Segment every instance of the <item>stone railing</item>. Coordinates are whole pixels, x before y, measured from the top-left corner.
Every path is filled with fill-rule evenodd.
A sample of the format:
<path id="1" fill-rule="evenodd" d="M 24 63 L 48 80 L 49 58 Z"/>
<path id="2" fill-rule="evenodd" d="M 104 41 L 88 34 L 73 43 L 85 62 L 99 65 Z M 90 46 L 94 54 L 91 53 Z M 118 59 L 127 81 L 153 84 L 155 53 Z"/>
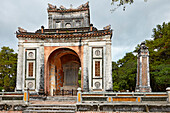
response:
<path id="1" fill-rule="evenodd" d="M 23 103 L 28 104 L 30 96 L 29 98 L 29 90 L 30 89 L 26 88 L 25 87 L 24 92 L 0 92 L 0 102 L 6 103 L 5 102 L 7 103 L 14 102 L 25 102 Z"/>
<path id="2" fill-rule="evenodd" d="M 113 103 L 120 102 L 145 102 L 152 101 L 150 102 L 157 101 L 162 101 L 167 102 L 165 101 L 169 102 L 170 99 L 167 98 L 170 98 L 170 91 L 167 90 L 167 92 L 81 92 L 81 90 L 82 89 L 78 88 L 77 99 L 77 103 L 91 103 L 91 102 L 95 103 L 99 102 L 100 103 L 111 103 L 115 102 Z"/>
<path id="3" fill-rule="evenodd" d="M 19 101 L 23 101 L 23 93 L 21 92 L 0 92 L 0 102 L 10 102 Z"/>
<path id="4" fill-rule="evenodd" d="M 78 88 L 77 98 L 77 102 L 76 107 L 77 113 L 87 112 L 88 113 L 88 111 L 99 112 L 107 112 L 111 113 L 116 112 L 169 112 L 170 110 L 170 88 L 166 88 L 167 92 L 81 92 L 81 88 Z"/>

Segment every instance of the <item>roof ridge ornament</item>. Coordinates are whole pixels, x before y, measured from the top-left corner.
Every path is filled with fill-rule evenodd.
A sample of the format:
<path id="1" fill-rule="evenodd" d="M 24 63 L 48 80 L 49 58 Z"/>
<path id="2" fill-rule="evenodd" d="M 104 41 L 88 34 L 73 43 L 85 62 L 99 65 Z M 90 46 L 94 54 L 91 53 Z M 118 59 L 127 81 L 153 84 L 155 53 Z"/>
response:
<path id="1" fill-rule="evenodd" d="M 61 10 L 66 10 L 66 9 L 62 4 L 60 7 Z"/>
<path id="2" fill-rule="evenodd" d="M 57 7 L 49 3 L 48 4 L 48 8 L 51 9 L 56 9 Z"/>
<path id="3" fill-rule="evenodd" d="M 102 28 L 105 30 L 110 30 L 111 29 L 111 25 L 110 24 L 108 25 Z"/>
<path id="4" fill-rule="evenodd" d="M 20 27 L 18 27 L 18 31 L 21 33 L 26 32 L 28 31 Z"/>
<path id="5" fill-rule="evenodd" d="M 87 3 L 83 4 L 76 8 L 79 8 L 77 9 L 88 8 L 89 6 L 89 0 Z"/>

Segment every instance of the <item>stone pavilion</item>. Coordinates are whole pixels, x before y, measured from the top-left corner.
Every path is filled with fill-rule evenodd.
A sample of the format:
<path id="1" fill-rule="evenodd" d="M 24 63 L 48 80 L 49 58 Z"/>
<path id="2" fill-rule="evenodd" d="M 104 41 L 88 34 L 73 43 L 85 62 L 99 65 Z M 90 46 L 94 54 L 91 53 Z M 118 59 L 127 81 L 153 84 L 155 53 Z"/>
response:
<path id="1" fill-rule="evenodd" d="M 18 59 L 17 76 L 16 91 L 22 91 L 26 88 L 29 88 L 31 93 L 36 93 L 43 92 L 48 95 L 53 95 L 56 90 L 62 90 L 60 89 L 68 90 L 72 89 L 75 90 L 81 86 L 81 89 L 86 92 L 95 92 L 108 91 L 112 90 L 112 69 L 111 46 L 112 31 L 110 26 L 105 26 L 103 30 L 99 30 L 90 23 L 90 13 L 89 4 L 88 2 L 76 8 L 68 8 L 68 9 L 63 6 L 58 7 L 50 4 L 48 4 L 47 13 L 48 11 L 48 27 L 47 29 L 43 26 L 38 30 L 34 32 L 28 32 L 22 28 L 19 27 L 16 36 L 18 39 Z M 78 79 L 78 74 L 81 68 L 81 84 L 79 84 Z"/>

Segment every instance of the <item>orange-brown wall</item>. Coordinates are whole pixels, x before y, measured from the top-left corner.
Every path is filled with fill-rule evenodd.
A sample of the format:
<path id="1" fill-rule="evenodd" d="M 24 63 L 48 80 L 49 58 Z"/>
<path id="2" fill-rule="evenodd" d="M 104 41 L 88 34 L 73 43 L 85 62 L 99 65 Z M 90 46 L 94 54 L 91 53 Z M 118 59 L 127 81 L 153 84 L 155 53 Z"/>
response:
<path id="1" fill-rule="evenodd" d="M 80 46 L 61 46 L 63 47 L 59 46 L 44 46 L 44 69 L 45 67 L 44 71 L 45 69 L 44 80 L 44 84 L 45 92 L 48 93 L 49 93 L 49 59 L 51 54 L 57 50 L 63 48 L 67 48 L 72 50 L 75 51 L 80 59 L 81 65 L 81 70 L 82 68 L 81 75 L 81 87 L 83 90 L 83 46 L 79 47 Z"/>

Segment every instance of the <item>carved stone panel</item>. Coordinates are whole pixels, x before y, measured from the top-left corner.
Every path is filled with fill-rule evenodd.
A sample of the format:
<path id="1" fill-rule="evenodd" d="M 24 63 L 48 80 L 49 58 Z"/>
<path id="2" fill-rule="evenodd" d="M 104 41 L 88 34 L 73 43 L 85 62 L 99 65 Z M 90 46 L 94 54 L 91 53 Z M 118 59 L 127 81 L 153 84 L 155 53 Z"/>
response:
<path id="1" fill-rule="evenodd" d="M 102 79 L 93 79 L 93 89 L 102 89 Z"/>
<path id="2" fill-rule="evenodd" d="M 70 86 L 77 86 L 78 88 L 78 78 L 79 64 L 73 62 L 69 62 L 69 63 L 63 65 L 64 79 L 63 87 Z"/>
<path id="3" fill-rule="evenodd" d="M 27 61 L 27 65 L 26 78 L 35 78 L 35 61 L 30 60 L 32 61 Z"/>
<path id="4" fill-rule="evenodd" d="M 27 59 L 35 59 L 35 50 L 27 50 Z"/>
<path id="5" fill-rule="evenodd" d="M 35 80 L 26 80 L 26 87 L 30 89 L 35 89 Z"/>
<path id="6" fill-rule="evenodd" d="M 102 48 L 93 48 L 93 58 L 102 58 Z"/>
<path id="7" fill-rule="evenodd" d="M 93 78 L 102 78 L 102 59 L 93 59 Z"/>

